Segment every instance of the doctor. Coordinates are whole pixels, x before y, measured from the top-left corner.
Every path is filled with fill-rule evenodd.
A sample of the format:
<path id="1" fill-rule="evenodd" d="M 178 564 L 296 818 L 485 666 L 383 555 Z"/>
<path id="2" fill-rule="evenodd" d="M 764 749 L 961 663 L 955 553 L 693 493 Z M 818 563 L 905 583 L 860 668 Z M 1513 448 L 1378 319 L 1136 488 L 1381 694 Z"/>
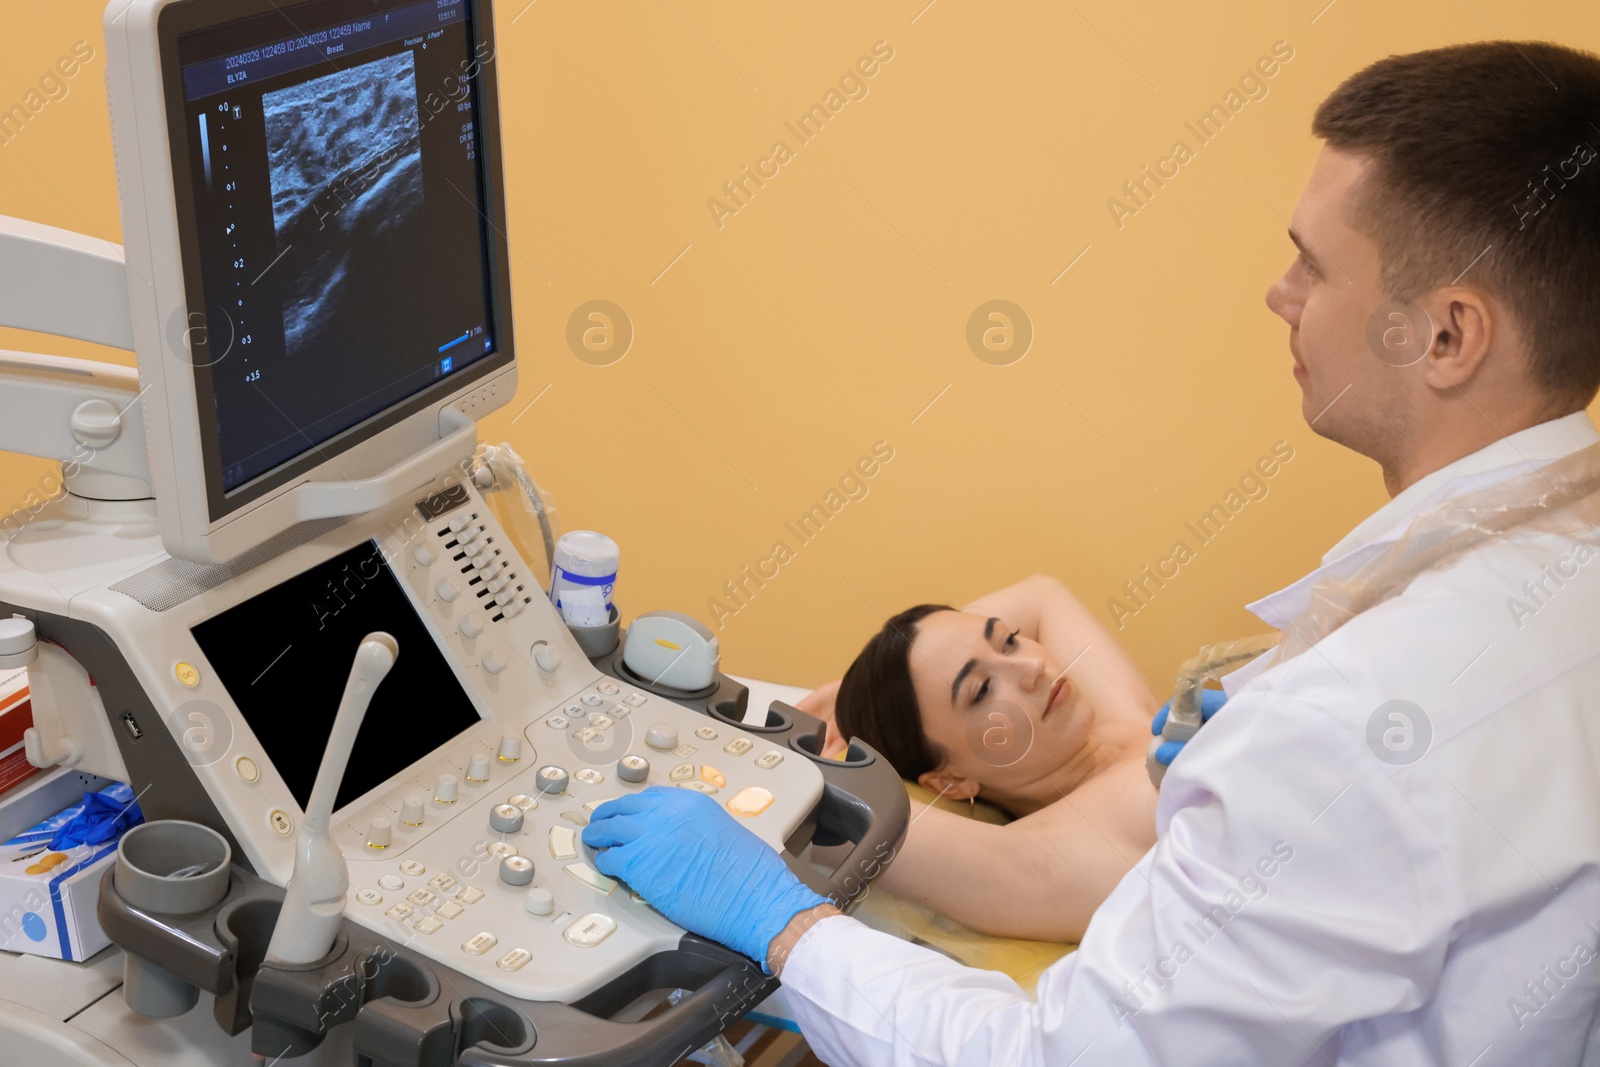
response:
<path id="1" fill-rule="evenodd" d="M 781 976 L 807 1040 L 832 1065 L 1434 1064 L 1455 1067 L 1600 1063 L 1600 498 L 1552 532 L 1521 526 L 1351 609 L 1306 652 L 1273 651 L 1228 679 L 1231 700 L 1171 767 L 1160 796 L 1157 842 L 1097 911 L 1078 950 L 1043 973 L 1032 999 L 1005 976 L 975 970 L 863 926 L 814 894 L 710 796 L 657 788 L 602 806 L 583 833 L 604 872 L 624 879 L 674 921 L 752 956 Z M 1289 639 L 1314 602 L 1311 584 L 1352 575 L 1395 543 L 1415 519 L 1476 497 L 1524 501 L 1574 466 L 1600 471 L 1600 437 L 1585 411 L 1600 383 L 1600 58 L 1549 44 L 1492 42 L 1387 58 L 1348 79 L 1317 109 L 1312 130 L 1326 142 L 1291 222 L 1300 253 L 1266 299 L 1290 327 L 1289 345 L 1311 430 L 1377 461 L 1392 499 L 1335 546 L 1313 574 L 1251 607 Z M 1383 336 L 1424 321 L 1420 345 Z M 1410 301 L 1397 320 L 1382 305 Z"/>

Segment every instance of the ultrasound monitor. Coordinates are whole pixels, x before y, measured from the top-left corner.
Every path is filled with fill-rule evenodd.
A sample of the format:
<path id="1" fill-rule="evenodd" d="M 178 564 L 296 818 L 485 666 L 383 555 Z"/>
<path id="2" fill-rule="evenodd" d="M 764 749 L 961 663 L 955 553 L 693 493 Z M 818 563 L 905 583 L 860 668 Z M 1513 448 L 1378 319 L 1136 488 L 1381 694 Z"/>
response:
<path id="1" fill-rule="evenodd" d="M 515 386 L 492 31 L 487 0 L 130 1 L 107 15 L 114 114 L 132 107 L 136 121 L 115 123 L 130 268 L 152 284 L 134 285 L 135 315 L 140 369 L 160 391 L 146 406 L 158 503 L 166 546 L 176 555 L 210 561 L 230 558 L 301 522 L 367 511 L 397 498 L 471 452 L 470 420 L 509 400 Z"/>

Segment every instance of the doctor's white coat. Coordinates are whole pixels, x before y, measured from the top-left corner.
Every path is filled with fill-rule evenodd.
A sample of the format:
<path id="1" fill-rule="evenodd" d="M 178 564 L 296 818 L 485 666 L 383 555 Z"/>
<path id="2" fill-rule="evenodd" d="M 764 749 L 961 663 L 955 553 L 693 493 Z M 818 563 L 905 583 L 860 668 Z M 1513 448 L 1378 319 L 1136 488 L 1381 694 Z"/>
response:
<path id="1" fill-rule="evenodd" d="M 1032 999 L 1005 976 L 973 970 L 839 916 L 816 924 L 796 946 L 781 977 L 803 1032 L 820 1058 L 833 1065 L 1373 1065 L 1479 1067 L 1600 1063 L 1600 530 L 1582 536 L 1518 535 L 1427 574 L 1284 664 L 1264 657 L 1226 680 L 1232 698 L 1170 768 L 1158 806 L 1159 839 L 1096 913 L 1078 950 L 1045 972 Z M 1422 508 L 1514 477 L 1600 440 L 1582 411 L 1514 434 L 1417 482 L 1358 527 L 1307 578 L 1251 607 L 1275 627 L 1297 617 L 1313 580 L 1350 572 L 1396 538 Z"/>

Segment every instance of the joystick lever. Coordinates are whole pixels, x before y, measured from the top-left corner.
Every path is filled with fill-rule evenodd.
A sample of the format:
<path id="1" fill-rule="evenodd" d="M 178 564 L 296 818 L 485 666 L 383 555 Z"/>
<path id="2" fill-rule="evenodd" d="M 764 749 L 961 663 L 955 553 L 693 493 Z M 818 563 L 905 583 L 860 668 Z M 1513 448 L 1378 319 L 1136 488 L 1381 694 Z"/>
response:
<path id="1" fill-rule="evenodd" d="M 343 916 L 349 882 L 347 863 L 341 850 L 330 838 L 329 827 L 333 805 L 359 731 L 375 690 L 391 669 L 399 653 L 396 640 L 382 631 L 369 633 L 359 644 L 298 835 L 293 870 L 267 952 L 267 960 L 287 964 L 309 964 L 324 958 L 333 948 Z"/>

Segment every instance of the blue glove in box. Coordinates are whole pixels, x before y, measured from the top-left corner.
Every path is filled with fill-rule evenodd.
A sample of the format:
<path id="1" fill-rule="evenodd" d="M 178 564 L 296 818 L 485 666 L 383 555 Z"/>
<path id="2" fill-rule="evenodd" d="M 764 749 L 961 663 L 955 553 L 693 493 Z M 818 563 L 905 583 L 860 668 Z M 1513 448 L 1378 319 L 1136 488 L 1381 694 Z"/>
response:
<path id="1" fill-rule="evenodd" d="M 84 793 L 81 800 L 0 845 L 0 950 L 33 954 L 72 961 L 86 959 L 110 943 L 96 917 L 100 880 L 114 861 L 120 836 L 143 819 L 130 787 L 114 782 L 96 793 Z"/>

